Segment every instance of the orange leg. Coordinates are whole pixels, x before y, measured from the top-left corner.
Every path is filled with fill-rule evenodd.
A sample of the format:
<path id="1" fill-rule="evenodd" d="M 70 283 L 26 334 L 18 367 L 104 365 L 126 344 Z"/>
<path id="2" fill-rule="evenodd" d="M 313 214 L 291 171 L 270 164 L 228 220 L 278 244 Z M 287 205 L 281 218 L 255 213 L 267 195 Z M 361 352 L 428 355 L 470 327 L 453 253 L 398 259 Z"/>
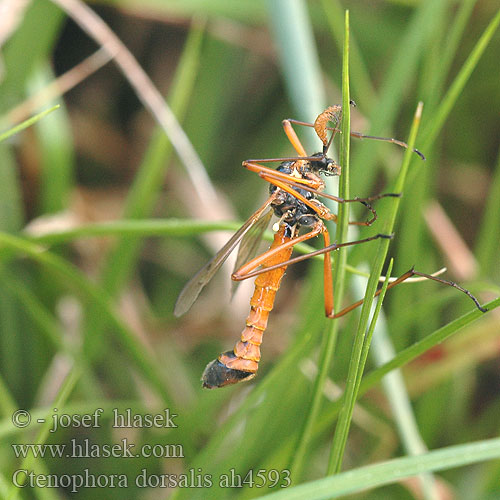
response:
<path id="1" fill-rule="evenodd" d="M 325 252 L 324 257 L 324 293 L 325 313 L 328 318 L 333 311 L 334 309 L 334 296 L 333 283 L 332 266 L 330 256 L 330 252 Z M 323 232 L 325 248 L 330 246 L 330 236 L 328 231 Z"/>
<path id="2" fill-rule="evenodd" d="M 385 193 L 365 198 L 357 197 L 350 199 L 346 199 L 326 193 L 321 190 L 324 184 L 320 178 L 312 175 L 308 178 L 300 178 L 263 166 L 256 162 L 286 161 L 290 159 L 278 158 L 280 159 L 273 159 L 247 160 L 241 164 L 247 169 L 258 174 L 264 180 L 281 188 L 301 201 L 317 212 L 319 216 L 323 217 L 327 220 L 336 220 L 336 216 L 326 209 L 323 204 L 317 205 L 309 200 L 307 200 L 290 187 L 295 186 L 339 203 L 358 202 L 363 204 L 372 214 L 372 218 L 364 222 L 353 221 L 348 224 L 357 225 L 370 226 L 377 218 L 376 212 L 368 202 L 380 199 L 386 197 L 400 197 L 400 193 Z M 299 161 L 304 159 L 294 159 Z M 313 157 L 312 160 L 318 160 Z"/>
<path id="3" fill-rule="evenodd" d="M 487 312 L 487 309 L 482 307 L 474 295 L 466 289 L 454 282 L 438 278 L 438 277 L 416 271 L 412 268 L 388 285 L 387 289 L 390 289 L 403 282 L 407 279 L 413 276 L 420 276 L 455 288 L 466 294 L 474 303 L 481 312 Z M 363 304 L 364 298 L 348 306 L 337 313 L 330 316 L 326 315 L 330 318 L 338 318 L 348 313 Z M 378 296 L 381 293 L 381 289 L 378 289 L 374 296 Z"/>
<path id="4" fill-rule="evenodd" d="M 282 123 L 285 132 L 289 140 L 294 148 L 297 152 L 300 157 L 306 157 L 307 154 L 296 133 L 291 124 L 290 120 L 283 120 Z"/>
<path id="5" fill-rule="evenodd" d="M 356 197 L 352 199 L 345 199 L 332 195 L 323 192 L 303 185 L 293 180 L 286 181 L 288 186 L 295 186 L 303 189 L 323 197 L 330 199 L 339 203 L 358 202 L 364 205 L 372 214 L 372 218 L 366 221 L 349 221 L 348 224 L 362 226 L 370 226 L 377 220 L 378 216 L 375 210 L 368 202 L 386 197 L 400 197 L 401 195 L 397 193 L 386 193 L 366 198 L 362 198 Z M 261 178 L 272 184 L 285 189 L 282 182 L 278 182 L 280 178 L 271 174 L 261 175 Z M 323 210 L 315 210 L 319 215 L 327 220 L 337 221 L 337 218 L 335 214 L 330 213 L 330 216 L 322 216 Z M 296 192 L 292 192 L 287 189 L 285 190 L 301 200 Z M 317 207 L 324 207 L 324 205 L 322 204 Z"/>
<path id="6" fill-rule="evenodd" d="M 269 250 L 251 260 L 232 274 L 231 278 L 235 281 L 241 281 L 265 272 L 268 270 L 273 270 L 287 265 L 286 262 L 292 262 L 292 259 L 283 263 L 277 264 L 252 273 L 252 271 L 274 256 L 281 251 L 294 246 L 299 243 L 306 241 L 313 238 L 322 233 L 328 232 L 322 221 L 318 221 L 310 232 L 304 234 L 296 237 L 283 244 Z"/>
<path id="7" fill-rule="evenodd" d="M 264 269 L 251 271 L 267 259 L 266 253 L 250 262 L 251 266 L 244 266 L 232 277 L 237 281 L 250 278 L 279 267 L 286 266 L 308 259 L 314 256 L 324 254 L 328 256 L 330 252 L 342 247 L 349 246 L 366 242 L 381 238 L 392 238 L 391 235 L 378 234 L 374 236 L 359 240 L 337 244 L 329 244 L 329 234 L 326 229 L 315 230 L 289 242 L 286 247 L 292 246 L 300 242 L 311 238 L 323 232 L 326 247 L 288 260 L 277 265 L 267 267 Z M 331 270 L 331 262 L 329 258 L 325 258 L 324 271 L 325 309 L 327 317 L 332 318 L 338 318 L 348 313 L 363 304 L 364 299 L 358 301 L 343 309 L 337 313 L 334 313 L 333 306 L 333 288 Z M 417 271 L 412 268 L 401 276 L 396 280 L 388 285 L 387 289 L 392 288 L 413 276 L 420 276 L 453 287 L 466 294 L 474 303 L 481 312 L 488 311 L 480 305 L 476 297 L 470 292 L 456 283 Z M 376 297 L 381 293 L 380 289 L 375 294 Z M 274 253 L 279 251 L 280 247 L 275 249 Z"/>
<path id="8" fill-rule="evenodd" d="M 296 185 L 298 184 L 302 187 L 308 187 L 312 189 L 320 189 L 325 185 L 319 177 L 309 178 L 304 178 L 296 177 L 262 165 L 255 162 L 276 161 L 287 161 L 287 159 L 271 159 L 247 160 L 242 162 L 242 166 L 247 169 L 258 174 L 262 177 L 267 175 L 276 179 L 295 184 Z M 297 193 L 294 190 L 291 194 Z M 296 161 L 300 161 L 302 159 L 296 159 Z"/>
<path id="9" fill-rule="evenodd" d="M 406 149 L 409 147 L 405 142 L 392 138 L 383 137 L 367 135 L 359 132 L 354 131 L 350 131 L 350 136 L 360 139 L 368 139 L 375 140 L 392 143 L 397 145 Z M 314 124 L 293 119 L 288 119 L 287 121 L 294 124 L 315 128 Z M 341 132 L 339 128 L 333 127 L 325 127 L 325 130 L 329 130 L 336 134 L 337 132 Z M 425 160 L 425 156 L 417 149 L 412 150 L 423 160 Z"/>
<path id="10" fill-rule="evenodd" d="M 252 162 L 244 161 L 243 166 L 254 172 L 258 173 L 261 178 L 287 192 L 315 211 L 321 219 L 330 220 L 336 220 L 336 216 L 330 212 L 327 207 L 317 200 L 309 200 L 290 186 L 289 183 L 298 184 L 306 189 L 310 186 L 313 189 L 322 188 L 324 184 L 317 176 L 307 178 L 307 179 L 296 177 L 278 171 Z"/>
<path id="11" fill-rule="evenodd" d="M 263 262 L 259 259 L 268 253 L 263 254 L 259 257 L 257 257 L 241 268 L 237 272 L 233 274 L 232 279 L 236 281 L 239 281 L 250 278 L 271 270 L 276 269 L 284 265 L 288 266 L 292 264 L 306 260 L 317 255 L 322 255 L 346 246 L 350 246 L 367 242 L 381 238 L 392 239 L 393 235 L 379 234 L 363 239 L 341 243 L 334 243 L 321 249 L 309 253 L 304 255 L 297 256 L 282 263 L 270 266 L 265 269 L 251 271 Z M 287 242 L 283 247 L 276 248 L 273 252 L 273 254 L 279 251 L 280 249 L 289 247 L 313 237 L 307 238 L 313 231 Z M 259 260 L 258 264 L 252 265 L 248 270 L 247 265 L 257 260 Z M 318 231 L 314 233 L 314 237 L 322 232 L 323 231 Z M 240 272 L 244 269 L 244 273 Z M 434 276 L 432 279 L 436 279 Z"/>

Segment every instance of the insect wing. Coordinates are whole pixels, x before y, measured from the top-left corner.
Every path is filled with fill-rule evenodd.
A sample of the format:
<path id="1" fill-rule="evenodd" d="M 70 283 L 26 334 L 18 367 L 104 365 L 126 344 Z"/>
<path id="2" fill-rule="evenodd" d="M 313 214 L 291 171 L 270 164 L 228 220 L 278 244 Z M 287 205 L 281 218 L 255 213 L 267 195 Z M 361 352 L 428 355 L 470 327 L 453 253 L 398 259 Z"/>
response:
<path id="1" fill-rule="evenodd" d="M 243 237 L 239 246 L 238 252 L 233 272 L 239 270 L 241 266 L 255 257 L 264 232 L 268 226 L 273 213 L 270 209 L 266 214 L 262 215 L 260 219 L 247 231 Z M 232 286 L 231 295 L 233 295 L 239 282 L 233 282 Z"/>
<path id="2" fill-rule="evenodd" d="M 180 316 L 187 312 L 195 301 L 203 288 L 212 278 L 244 236 L 259 220 L 268 207 L 274 199 L 272 195 L 240 228 L 206 265 L 201 268 L 185 286 L 181 292 L 175 304 L 174 311 L 174 316 Z"/>

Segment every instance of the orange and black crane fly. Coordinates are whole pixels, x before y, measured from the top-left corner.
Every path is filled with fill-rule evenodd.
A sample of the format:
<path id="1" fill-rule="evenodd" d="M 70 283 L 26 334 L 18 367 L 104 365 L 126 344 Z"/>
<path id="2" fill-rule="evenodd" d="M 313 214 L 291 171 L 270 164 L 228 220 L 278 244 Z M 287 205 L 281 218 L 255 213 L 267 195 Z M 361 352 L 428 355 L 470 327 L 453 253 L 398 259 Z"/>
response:
<path id="1" fill-rule="evenodd" d="M 222 353 L 218 358 L 208 364 L 202 376 L 203 386 L 207 388 L 221 387 L 253 378 L 257 372 L 260 359 L 260 346 L 281 280 L 288 265 L 318 254 L 324 254 L 324 292 L 326 317 L 333 318 L 342 316 L 362 303 L 358 302 L 337 313 L 334 312 L 332 274 L 330 252 L 344 246 L 358 244 L 381 238 L 391 238 L 390 235 L 379 234 L 363 239 L 340 244 L 332 244 L 328 230 L 323 221 L 336 220 L 336 216 L 319 200 L 318 196 L 331 199 L 339 203 L 360 202 L 372 212 L 371 220 L 349 224 L 370 226 L 377 216 L 370 203 L 383 197 L 400 195 L 391 193 L 365 198 L 342 199 L 324 192 L 325 184 L 321 176 L 341 175 L 340 166 L 327 154 L 341 119 L 342 106 L 331 106 L 318 116 L 314 123 L 303 122 L 291 119 L 283 120 L 283 128 L 298 156 L 287 158 L 270 158 L 244 161 L 242 166 L 256 173 L 270 184 L 268 199 L 241 227 L 215 256 L 189 281 L 180 294 L 176 303 L 174 312 L 178 317 L 189 309 L 201 291 L 235 248 L 240 245 L 236 269 L 231 278 L 236 281 L 256 276 L 255 290 L 250 302 L 251 309 L 240 337 L 233 350 Z M 273 212 L 278 218 L 273 242 L 267 251 L 247 262 L 255 245 L 250 238 L 263 232 Z M 292 124 L 313 127 L 323 145 L 322 151 L 309 157 L 295 132 Z M 317 251 L 291 259 L 294 245 L 320 235 L 324 236 L 324 247 Z M 412 269 L 390 284 L 391 288 L 415 274 L 456 287 L 470 296 L 481 310 L 477 300 L 466 290 L 456 284 Z M 398 140 L 364 135 L 353 131 L 353 137 L 383 140 L 407 147 L 405 143 Z M 280 162 L 275 170 L 262 164 Z M 307 232 L 300 234 L 300 228 L 307 228 Z M 414 150 L 420 156 L 424 158 L 420 151 Z"/>

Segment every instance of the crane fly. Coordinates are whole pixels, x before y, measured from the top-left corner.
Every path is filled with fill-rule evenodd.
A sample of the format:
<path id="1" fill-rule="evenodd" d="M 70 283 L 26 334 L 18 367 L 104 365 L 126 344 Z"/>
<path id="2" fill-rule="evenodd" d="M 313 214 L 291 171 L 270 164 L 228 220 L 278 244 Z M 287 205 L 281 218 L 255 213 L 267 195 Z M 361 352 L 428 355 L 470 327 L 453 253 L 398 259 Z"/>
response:
<path id="1" fill-rule="evenodd" d="M 377 234 L 367 238 L 339 244 L 331 243 L 330 236 L 324 221 L 336 221 L 336 216 L 319 200 L 319 196 L 341 203 L 354 202 L 362 203 L 372 214 L 370 219 L 363 222 L 353 221 L 348 224 L 370 226 L 378 216 L 369 202 L 400 194 L 388 193 L 366 198 L 343 199 L 324 192 L 325 184 L 320 175 L 337 176 L 341 174 L 341 168 L 327 153 L 340 124 L 342 108 L 338 105 L 329 107 L 318 116 L 313 124 L 292 119 L 282 120 L 284 131 L 298 156 L 286 158 L 269 158 L 244 161 L 242 165 L 270 183 L 268 199 L 241 227 L 209 262 L 191 279 L 180 293 L 175 306 L 174 315 L 179 316 L 185 313 L 195 301 L 203 287 L 207 284 L 235 248 L 240 245 L 233 280 L 238 281 L 256 276 L 254 293 L 250 301 L 250 311 L 240 338 L 233 350 L 223 352 L 205 368 L 202 378 L 204 388 L 216 388 L 252 379 L 256 375 L 261 355 L 260 348 L 270 312 L 273 308 L 274 300 L 287 266 L 315 255 L 323 254 L 325 311 L 327 317 L 332 318 L 340 317 L 361 304 L 361 300 L 335 314 L 333 302 L 333 286 L 330 253 L 341 247 L 363 243 L 381 238 L 391 238 L 391 235 Z M 323 144 L 322 151 L 308 156 L 292 125 L 312 127 Z M 273 226 L 275 232 L 273 242 L 267 251 L 254 258 L 256 244 L 266 227 L 273 213 L 279 218 Z M 484 311 L 474 296 L 457 284 L 411 269 L 389 285 L 388 289 L 415 275 L 420 276 L 453 286 L 467 294 L 480 310 Z M 295 245 L 320 235 L 324 238 L 324 245 L 322 249 L 292 259 L 291 254 Z M 366 135 L 356 132 L 350 132 L 353 137 L 386 141 L 407 148 L 406 143 L 393 139 Z M 262 164 L 280 162 L 275 170 Z M 413 152 L 426 159 L 417 149 Z M 300 228 L 306 228 L 307 232 L 300 234 Z"/>

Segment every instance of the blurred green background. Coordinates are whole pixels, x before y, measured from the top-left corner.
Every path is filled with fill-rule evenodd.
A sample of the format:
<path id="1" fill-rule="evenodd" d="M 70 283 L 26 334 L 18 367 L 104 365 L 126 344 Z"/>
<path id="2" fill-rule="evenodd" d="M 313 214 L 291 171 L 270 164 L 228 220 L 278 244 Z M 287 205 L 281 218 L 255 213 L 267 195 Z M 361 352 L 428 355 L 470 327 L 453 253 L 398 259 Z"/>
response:
<path id="1" fill-rule="evenodd" d="M 350 11 L 350 93 L 357 105 L 351 112 L 352 130 L 407 140 L 417 101 L 425 105 L 416 145 L 428 157 L 425 163 L 413 158 L 390 253 L 395 260 L 393 276 L 413 266 L 427 274 L 447 265 L 446 277 L 467 286 L 484 303 L 500 295 L 500 201 L 500 109 L 498 4 L 490 0 L 309 1 L 115 0 L 88 2 L 139 62 L 173 110 L 206 170 L 181 160 L 124 75 L 112 62 L 92 72 L 90 61 L 76 71 L 81 81 L 53 97 L 43 93 L 53 83 L 100 48 L 51 1 L 6 2 L 1 26 L 0 133 L 57 102 L 62 106 L 25 130 L 0 143 L 0 401 L 0 498 L 59 499 L 255 498 L 270 492 L 271 471 L 279 471 L 281 481 L 294 463 L 293 485 L 324 477 L 339 407 L 333 404 L 344 388 L 358 312 L 342 318 L 333 363 L 308 440 L 303 427 L 310 410 L 321 340 L 330 325 L 323 316 L 322 269 L 315 259 L 288 269 L 266 334 L 260 371 L 254 381 L 218 391 L 202 391 L 199 379 L 206 363 L 233 345 L 243 327 L 252 286 L 244 283 L 230 301 L 230 267 L 222 269 L 187 315 L 174 319 L 173 307 L 180 289 L 266 198 L 267 184 L 239 166 L 244 159 L 288 156 L 294 153 L 280 126 L 287 116 L 311 122 L 326 105 L 341 103 L 342 53 L 345 8 Z M 344 457 L 344 469 L 354 470 L 383 460 L 498 437 L 500 404 L 499 319 L 494 309 L 479 319 L 471 302 L 456 290 L 433 283 L 402 285 L 387 295 L 379 325 L 395 353 L 431 338 L 418 354 L 401 359 L 405 384 L 398 390 L 368 381 L 354 415 Z M 349 485 L 359 498 L 432 498 L 491 499 L 500 497 L 500 462 L 496 459 L 469 466 L 465 452 L 462 467 L 362 492 L 363 482 L 354 476 Z M 392 144 L 351 140 L 351 194 L 363 197 L 390 190 L 405 151 Z M 145 444 L 163 446 L 164 457 L 18 458 L 11 444 L 91 442 L 101 446 L 126 440 L 139 448 Z M 68 473 L 102 475 L 101 484 L 88 488 L 12 487 L 12 473 L 20 469 L 59 478 Z M 176 414 L 177 428 L 112 428 L 112 408 L 139 414 Z M 69 415 L 91 414 L 102 407 L 101 427 L 76 425 L 48 433 L 54 410 Z M 219 487 L 220 475 L 256 473 L 263 469 L 269 483 L 264 486 Z M 376 252 L 372 243 L 353 248 L 347 261 L 361 270 Z M 184 473 L 187 486 L 197 484 L 190 474 L 212 476 L 211 488 L 173 488 L 166 475 L 179 481 Z M 388 199 L 377 202 L 379 220 L 350 239 L 381 232 Z M 33 422 L 25 428 L 13 426 L 12 415 L 18 407 L 29 411 Z M 297 130 L 311 153 L 321 148 L 308 130 Z M 112 474 L 126 474 L 129 488 L 109 487 Z M 366 371 L 384 363 L 388 356 L 376 349 Z M 364 293 L 353 285 L 345 288 L 346 305 Z M 148 489 L 134 484 L 143 469 L 151 478 Z M 449 327 L 449 341 L 429 335 Z M 362 219 L 367 214 L 352 206 L 351 218 Z M 319 498 L 310 492 L 294 498 Z"/>

